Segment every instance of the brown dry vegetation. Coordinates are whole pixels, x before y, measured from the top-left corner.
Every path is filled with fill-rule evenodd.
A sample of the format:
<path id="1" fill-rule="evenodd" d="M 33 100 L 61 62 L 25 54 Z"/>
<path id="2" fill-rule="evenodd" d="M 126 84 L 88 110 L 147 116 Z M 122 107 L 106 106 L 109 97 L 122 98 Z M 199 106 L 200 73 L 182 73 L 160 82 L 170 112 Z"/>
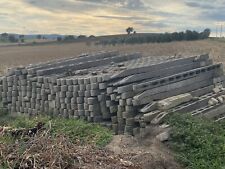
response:
<path id="1" fill-rule="evenodd" d="M 210 53 L 211 56 L 213 56 L 215 61 L 225 61 L 225 43 L 211 40 L 204 40 L 200 41 L 191 41 L 164 43 L 153 43 L 147 44 L 127 45 L 105 46 L 86 45 L 86 42 L 80 43 L 70 43 L 50 44 L 46 45 L 26 46 L 16 46 L 0 47 L 0 71 L 8 67 L 23 65 L 45 61 L 52 60 L 58 58 L 64 58 L 78 55 L 84 53 L 93 52 L 103 50 L 118 50 L 122 52 L 141 52 L 147 56 L 172 55 L 176 54 L 187 55 L 207 53 Z"/>

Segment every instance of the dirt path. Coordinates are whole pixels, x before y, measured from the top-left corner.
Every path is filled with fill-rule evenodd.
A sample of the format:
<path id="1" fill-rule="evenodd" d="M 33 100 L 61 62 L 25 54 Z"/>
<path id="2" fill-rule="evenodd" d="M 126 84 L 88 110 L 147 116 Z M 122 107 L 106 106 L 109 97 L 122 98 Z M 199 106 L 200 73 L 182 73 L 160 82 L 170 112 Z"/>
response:
<path id="1" fill-rule="evenodd" d="M 114 136 L 113 140 L 112 141 L 107 147 L 110 151 L 112 151 L 117 154 L 124 154 L 125 157 L 127 155 L 126 154 L 130 156 L 132 154 L 131 158 L 129 160 L 135 164 L 136 164 L 142 167 L 140 168 L 147 169 L 182 169 L 182 168 L 176 161 L 172 152 L 163 144 L 155 138 L 155 134 L 153 135 L 149 134 L 143 138 L 137 138 L 130 136 L 124 135 L 120 135 Z"/>

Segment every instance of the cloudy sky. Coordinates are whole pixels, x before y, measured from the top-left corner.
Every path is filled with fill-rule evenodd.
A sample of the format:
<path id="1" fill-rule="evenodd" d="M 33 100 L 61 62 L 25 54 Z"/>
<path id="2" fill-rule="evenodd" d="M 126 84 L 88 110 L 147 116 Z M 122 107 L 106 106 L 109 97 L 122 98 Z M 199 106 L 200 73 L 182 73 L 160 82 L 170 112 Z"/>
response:
<path id="1" fill-rule="evenodd" d="M 225 0 L 0 0 L 0 32 L 6 32 L 28 34 L 32 33 L 36 34 L 41 33 L 80 34 L 93 35 L 115 34 L 124 33 L 126 27 L 131 26 L 135 28 L 137 32 L 167 32 L 180 31 L 188 29 L 202 30 L 208 26 L 214 33 L 217 25 L 225 21 Z"/>

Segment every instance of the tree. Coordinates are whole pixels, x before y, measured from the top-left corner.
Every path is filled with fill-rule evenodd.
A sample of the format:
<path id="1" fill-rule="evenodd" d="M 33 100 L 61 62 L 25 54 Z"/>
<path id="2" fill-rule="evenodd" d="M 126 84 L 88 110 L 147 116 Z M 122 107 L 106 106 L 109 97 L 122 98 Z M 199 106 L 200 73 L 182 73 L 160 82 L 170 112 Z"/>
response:
<path id="1" fill-rule="evenodd" d="M 80 35 L 76 38 L 81 39 L 85 39 L 87 37 L 84 35 Z"/>
<path id="2" fill-rule="evenodd" d="M 24 39 L 25 36 L 23 35 L 19 35 L 19 36 L 20 39 Z"/>
<path id="3" fill-rule="evenodd" d="M 19 35 L 19 39 L 23 44 L 25 40 L 24 39 L 25 36 L 23 35 Z"/>
<path id="4" fill-rule="evenodd" d="M 8 33 L 3 33 L 1 34 L 2 38 L 8 38 L 9 34 L 8 36 Z"/>
<path id="5" fill-rule="evenodd" d="M 72 35 L 68 35 L 64 37 L 64 41 L 71 41 L 75 40 L 74 36 Z"/>
<path id="6" fill-rule="evenodd" d="M 90 36 L 88 37 L 92 39 L 96 37 L 94 35 L 90 35 Z"/>
<path id="7" fill-rule="evenodd" d="M 57 39 L 57 41 L 62 41 L 62 37 L 58 36 Z"/>
<path id="8" fill-rule="evenodd" d="M 41 39 L 42 37 L 42 35 L 37 35 L 36 37 L 37 39 Z"/>
<path id="9" fill-rule="evenodd" d="M 13 43 L 18 42 L 18 39 L 13 35 L 9 35 L 8 40 Z"/>
<path id="10" fill-rule="evenodd" d="M 200 34 L 200 39 L 206 39 L 210 36 L 211 30 L 207 28 L 208 29 L 206 29 L 202 32 Z"/>
<path id="11" fill-rule="evenodd" d="M 128 35 L 131 34 L 134 30 L 134 28 L 132 27 L 128 27 L 126 30 L 126 31 Z"/>

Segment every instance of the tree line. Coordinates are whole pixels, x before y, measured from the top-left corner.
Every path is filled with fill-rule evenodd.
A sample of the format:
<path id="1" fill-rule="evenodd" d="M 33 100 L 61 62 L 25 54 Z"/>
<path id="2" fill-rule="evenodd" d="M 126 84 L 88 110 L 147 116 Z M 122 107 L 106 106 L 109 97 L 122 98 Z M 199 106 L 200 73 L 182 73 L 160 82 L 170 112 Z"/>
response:
<path id="1" fill-rule="evenodd" d="M 6 33 L 2 33 L 1 35 L 0 33 L 0 41 L 7 42 L 15 43 L 18 42 L 24 42 L 24 35 L 19 35 L 17 38 L 15 35 Z"/>
<path id="2" fill-rule="evenodd" d="M 63 37 L 57 37 L 57 41 L 70 42 L 71 41 L 72 42 L 76 40 L 92 39 L 97 38 L 93 35 L 90 35 L 89 37 L 85 35 L 73 36 L 75 35 L 67 35 Z"/>
<path id="3" fill-rule="evenodd" d="M 126 29 L 127 32 L 129 32 L 128 35 L 122 35 L 119 37 L 110 38 L 104 39 L 99 41 L 98 44 L 105 45 L 125 44 L 131 44 L 150 43 L 159 43 L 177 41 L 181 41 L 188 40 L 186 41 L 196 40 L 207 39 L 210 35 L 211 31 L 208 28 L 201 32 L 187 30 L 184 32 L 163 33 L 141 34 L 136 33 L 131 34 L 133 28 L 131 29 Z"/>
<path id="4" fill-rule="evenodd" d="M 3 33 L 1 34 L 0 35 L 0 41 L 7 42 L 16 43 L 20 42 L 24 43 L 25 41 L 25 35 L 20 34 L 20 35 L 11 34 L 7 33 Z M 36 35 L 36 39 L 46 39 L 44 36 L 40 35 Z"/>

